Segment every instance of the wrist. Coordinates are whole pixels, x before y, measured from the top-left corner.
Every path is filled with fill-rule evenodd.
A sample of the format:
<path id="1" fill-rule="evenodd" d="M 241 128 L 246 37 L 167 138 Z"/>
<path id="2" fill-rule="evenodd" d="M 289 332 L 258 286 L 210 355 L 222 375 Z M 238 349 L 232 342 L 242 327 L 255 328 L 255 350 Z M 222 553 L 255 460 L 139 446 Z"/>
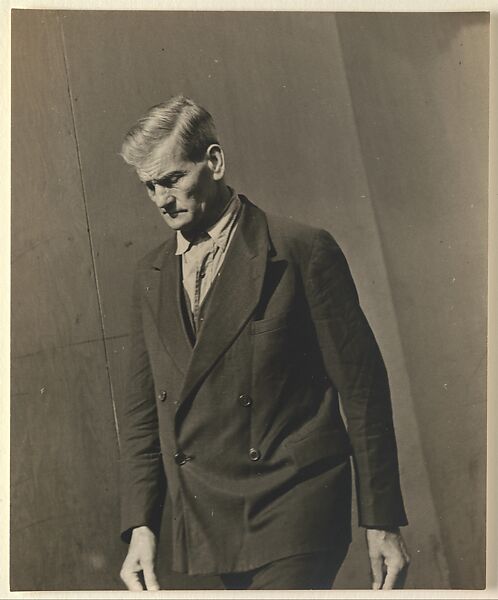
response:
<path id="1" fill-rule="evenodd" d="M 386 529 L 382 528 L 366 528 L 366 538 L 369 543 L 381 543 L 387 540 L 391 539 L 398 539 L 401 535 L 399 528 L 390 528 Z"/>
<path id="2" fill-rule="evenodd" d="M 155 537 L 155 535 L 151 529 L 148 526 L 144 525 L 142 526 L 134 527 L 132 531 L 132 538 L 135 537 L 149 536 L 151 535 Z"/>

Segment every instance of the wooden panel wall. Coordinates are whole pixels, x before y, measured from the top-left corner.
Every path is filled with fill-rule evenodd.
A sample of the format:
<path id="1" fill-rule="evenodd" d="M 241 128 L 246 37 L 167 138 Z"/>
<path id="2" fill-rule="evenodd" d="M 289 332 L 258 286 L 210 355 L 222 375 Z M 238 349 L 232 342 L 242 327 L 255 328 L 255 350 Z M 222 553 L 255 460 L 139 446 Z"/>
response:
<path id="1" fill-rule="evenodd" d="M 14 16 L 14 154 L 13 225 L 14 257 L 25 252 L 29 257 L 13 264 L 14 347 L 13 391 L 13 475 L 31 491 L 13 494 L 12 582 L 16 589 L 101 589 L 121 587 L 117 575 L 126 548 L 118 541 L 116 473 L 117 440 L 113 422 L 112 399 L 122 392 L 125 372 L 128 300 L 133 262 L 169 234 L 135 177 L 118 156 L 123 133 L 147 107 L 177 92 L 189 94 L 207 106 L 215 117 L 228 158 L 229 182 L 260 206 L 330 230 L 343 246 L 358 284 L 361 300 L 373 325 L 388 364 L 393 392 L 403 480 L 411 524 L 405 534 L 416 557 L 407 584 L 412 587 L 448 587 L 446 548 L 441 538 L 420 439 L 408 368 L 411 349 L 402 345 L 404 330 L 399 329 L 394 282 L 384 257 L 384 236 L 393 233 L 380 227 L 361 137 L 356 124 L 361 107 L 349 78 L 349 55 L 357 51 L 340 40 L 333 14 L 265 13 L 116 13 L 15 11 Z M 349 558 L 336 583 L 343 588 L 368 587 L 369 571 L 362 533 L 358 529 Z M 168 572 L 171 551 L 167 527 L 161 550 L 161 577 L 164 587 L 220 587 L 216 578 L 190 580 Z M 51 389 L 50 406 L 33 400 L 42 388 Z M 55 568 L 48 571 L 39 556 L 49 547 Z M 30 199 L 36 194 L 39 219 L 32 225 Z M 22 176 L 28 163 L 32 172 L 28 182 Z M 23 354 L 32 352 L 32 364 L 23 363 Z M 57 235 L 69 229 L 73 242 Z M 86 566 L 75 575 L 83 556 Z M 48 518 L 45 530 L 36 522 Z"/>
<path id="2" fill-rule="evenodd" d="M 63 589 L 114 588 L 118 586 L 117 541 L 114 532 L 118 526 L 117 514 L 115 462 L 117 447 L 93 262 L 66 73 L 60 26 L 55 15 L 39 15 L 28 20 L 16 11 L 13 20 L 13 59 L 12 200 L 12 402 L 11 589 Z"/>
<path id="3" fill-rule="evenodd" d="M 482 14 L 340 15 L 338 21 L 366 171 L 398 319 L 424 451 L 450 568 L 452 588 L 481 587 L 485 586 L 486 399 L 487 257 L 488 79 L 489 15 Z"/>
<path id="4" fill-rule="evenodd" d="M 123 132 L 145 107 L 181 90 L 209 106 L 216 118 L 228 157 L 230 181 L 262 207 L 331 229 L 344 246 L 359 284 L 367 311 L 372 318 L 390 360 L 390 370 L 399 407 L 397 413 L 401 437 L 410 428 L 414 418 L 403 363 L 391 359 L 402 354 L 395 332 L 395 316 L 390 300 L 377 231 L 368 194 L 333 15 L 265 14 L 147 13 L 137 16 L 129 13 L 69 14 L 63 18 L 71 88 L 78 101 L 75 113 L 82 158 L 82 171 L 89 200 L 89 217 L 98 253 L 97 264 L 101 279 L 106 334 L 120 332 L 127 318 L 120 290 L 128 291 L 129 264 L 168 233 L 135 178 L 116 154 Z M 418 439 L 410 435 L 402 449 L 409 506 L 423 505 L 426 511 L 412 510 L 414 543 L 425 547 L 438 534 L 428 486 L 421 484 L 425 477 Z M 353 549 L 337 583 L 341 587 L 368 587 L 369 567 L 362 534 L 358 529 Z M 412 568 L 410 585 L 431 587 L 446 586 L 444 561 L 437 545 L 431 548 L 431 570 L 421 562 Z M 121 346 L 112 355 L 114 388 L 119 391 L 123 378 L 114 374 L 123 372 Z M 192 586 L 187 579 L 165 572 L 163 582 L 168 586 Z M 168 565 L 171 551 L 166 542 L 163 554 Z M 92 52 L 81 52 L 84 47 L 92 48 Z"/>

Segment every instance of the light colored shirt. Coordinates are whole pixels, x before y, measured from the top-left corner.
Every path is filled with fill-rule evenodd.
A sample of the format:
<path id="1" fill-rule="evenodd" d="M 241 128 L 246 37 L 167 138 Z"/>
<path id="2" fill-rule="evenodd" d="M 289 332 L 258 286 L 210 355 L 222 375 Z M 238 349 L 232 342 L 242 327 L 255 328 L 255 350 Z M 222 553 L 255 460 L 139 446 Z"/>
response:
<path id="1" fill-rule="evenodd" d="M 182 271 L 183 285 L 189 299 L 195 326 L 198 327 L 198 322 L 200 307 L 216 277 L 219 273 L 237 226 L 238 217 L 241 209 L 241 202 L 237 194 L 231 188 L 232 196 L 218 221 L 206 231 L 207 236 L 194 243 L 190 242 L 182 235 L 181 231 L 177 231 L 177 244 L 176 255 L 182 255 Z"/>

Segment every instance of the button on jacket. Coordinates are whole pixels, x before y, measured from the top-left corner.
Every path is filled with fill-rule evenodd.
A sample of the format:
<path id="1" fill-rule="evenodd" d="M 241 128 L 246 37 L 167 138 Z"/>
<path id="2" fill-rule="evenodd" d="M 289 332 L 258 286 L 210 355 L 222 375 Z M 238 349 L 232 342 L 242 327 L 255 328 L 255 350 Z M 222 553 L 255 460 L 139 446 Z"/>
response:
<path id="1" fill-rule="evenodd" d="M 222 573 L 249 570 L 284 556 L 327 549 L 350 541 L 351 479 L 349 454 L 353 454 L 360 526 L 389 527 L 407 524 L 400 489 L 396 448 L 387 375 L 376 341 L 361 309 L 347 263 L 338 245 L 327 232 L 264 213 L 241 195 L 242 207 L 238 224 L 207 305 L 202 326 L 193 344 L 182 315 L 181 257 L 175 255 L 175 238 L 168 240 L 140 262 L 135 280 L 130 345 L 130 374 L 127 389 L 118 406 L 121 447 L 122 538 L 128 540 L 133 527 L 145 525 L 158 530 L 166 491 L 172 499 L 172 514 L 163 515 L 173 522 L 173 569 L 194 574 Z M 348 425 L 347 433 L 339 409 L 339 394 Z"/>

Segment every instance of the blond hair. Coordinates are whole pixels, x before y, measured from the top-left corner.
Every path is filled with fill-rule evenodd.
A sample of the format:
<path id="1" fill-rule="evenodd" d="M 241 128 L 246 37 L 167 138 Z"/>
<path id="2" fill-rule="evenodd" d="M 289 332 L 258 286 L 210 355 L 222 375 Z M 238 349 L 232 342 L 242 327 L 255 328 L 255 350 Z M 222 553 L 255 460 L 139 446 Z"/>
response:
<path id="1" fill-rule="evenodd" d="M 164 102 L 151 107 L 130 129 L 127 133 L 122 144 L 121 155 L 127 163 L 138 169 L 156 147 L 166 138 L 170 136 L 176 136 L 186 158 L 194 162 L 201 160 L 207 148 L 214 143 L 219 143 L 213 119 L 209 112 L 191 99 L 182 95 L 177 95 Z"/>

